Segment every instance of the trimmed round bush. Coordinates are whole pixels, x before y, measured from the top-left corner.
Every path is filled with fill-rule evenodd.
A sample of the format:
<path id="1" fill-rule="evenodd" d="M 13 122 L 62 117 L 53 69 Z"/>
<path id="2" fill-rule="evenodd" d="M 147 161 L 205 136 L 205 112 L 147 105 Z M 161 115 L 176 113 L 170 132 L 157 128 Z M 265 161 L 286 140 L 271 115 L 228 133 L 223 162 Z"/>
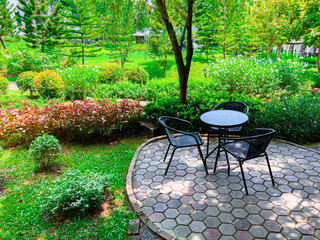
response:
<path id="1" fill-rule="evenodd" d="M 46 70 L 48 71 L 41 72 L 34 80 L 35 86 L 40 95 L 45 98 L 50 98 L 61 97 L 63 92 L 63 88 L 65 87 L 65 84 L 59 74 L 51 70 Z"/>
<path id="2" fill-rule="evenodd" d="M 103 68 L 99 71 L 99 78 L 101 83 L 113 83 L 117 82 L 122 81 L 125 79 L 125 75 L 123 69 L 119 66 L 115 65 L 111 65 Z"/>
<path id="3" fill-rule="evenodd" d="M 31 71 L 27 71 L 22 73 L 21 73 L 18 77 L 16 81 L 17 87 L 18 85 L 19 90 L 24 92 L 26 91 L 30 91 L 30 95 L 33 96 L 33 92 L 35 91 L 34 81 L 35 77 L 39 74 L 36 72 Z"/>
<path id="4" fill-rule="evenodd" d="M 0 93 L 2 94 L 6 94 L 8 90 L 9 86 L 9 82 L 8 79 L 1 76 L 0 77 Z"/>
<path id="5" fill-rule="evenodd" d="M 29 150 L 29 154 L 30 158 L 34 160 L 39 167 L 44 167 L 48 166 L 53 163 L 53 162 L 58 156 L 61 150 L 61 147 L 58 139 L 51 135 L 47 135 L 45 134 L 34 139 L 30 145 Z"/>
<path id="6" fill-rule="evenodd" d="M 134 83 L 145 84 L 149 79 L 149 73 L 147 71 L 140 67 L 136 68 L 134 68 L 128 71 L 127 74 L 127 79 L 132 82 Z"/>

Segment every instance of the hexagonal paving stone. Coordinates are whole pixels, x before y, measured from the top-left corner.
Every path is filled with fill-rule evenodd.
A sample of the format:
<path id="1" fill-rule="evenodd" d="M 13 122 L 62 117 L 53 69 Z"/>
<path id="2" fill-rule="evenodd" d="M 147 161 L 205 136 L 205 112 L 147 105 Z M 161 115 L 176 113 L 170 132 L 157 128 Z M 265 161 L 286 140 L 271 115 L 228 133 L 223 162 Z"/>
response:
<path id="1" fill-rule="evenodd" d="M 200 233 L 204 231 L 206 228 L 205 224 L 203 222 L 199 221 L 193 221 L 189 226 L 192 232 L 196 232 Z"/>
<path id="2" fill-rule="evenodd" d="M 251 229 L 250 227 L 249 231 L 253 237 L 261 238 L 265 239 L 266 235 L 267 237 L 268 232 L 264 227 L 260 226 L 251 226 Z"/>
<path id="3" fill-rule="evenodd" d="M 274 221 L 267 221 L 264 224 L 264 226 L 268 231 L 273 232 L 280 232 L 282 228 L 280 224 L 278 222 Z"/>
<path id="4" fill-rule="evenodd" d="M 296 227 L 302 234 L 311 235 L 313 235 L 315 231 L 315 230 L 310 224 L 304 223 L 298 223 Z"/>
<path id="5" fill-rule="evenodd" d="M 174 228 L 176 228 L 174 227 L 178 225 L 177 224 L 175 220 L 171 219 L 166 219 L 161 222 L 162 227 L 166 229 L 170 229 L 170 230 Z"/>
<path id="6" fill-rule="evenodd" d="M 177 233 L 177 236 L 182 237 L 187 237 L 191 232 L 189 228 L 190 227 L 184 226 L 178 225 L 178 226 L 173 229 L 175 230 L 173 230 L 176 235 Z"/>
<path id="7" fill-rule="evenodd" d="M 169 209 L 165 211 L 164 214 L 166 217 L 167 218 L 176 218 L 179 214 L 178 210 L 176 209 Z"/>
<path id="8" fill-rule="evenodd" d="M 150 215 L 149 218 L 152 222 L 160 222 L 166 217 L 161 213 L 154 213 Z"/>
<path id="9" fill-rule="evenodd" d="M 194 211 L 189 215 L 191 216 L 193 220 L 200 221 L 204 220 L 207 216 L 203 211 Z"/>
<path id="10" fill-rule="evenodd" d="M 216 228 L 221 224 L 220 220 L 216 217 L 207 217 L 204 221 L 204 222 L 208 228 Z"/>
<path id="11" fill-rule="evenodd" d="M 207 206 L 205 202 L 201 201 L 195 201 L 192 205 L 192 207 L 196 210 L 204 210 Z"/>
<path id="12" fill-rule="evenodd" d="M 176 219 L 177 223 L 183 225 L 188 225 L 192 220 L 190 216 L 185 214 L 180 214 Z"/>
<path id="13" fill-rule="evenodd" d="M 221 224 L 218 229 L 219 229 L 219 230 L 222 234 L 223 235 L 233 235 L 236 231 L 236 230 L 233 226 L 232 224 Z"/>
<path id="14" fill-rule="evenodd" d="M 168 208 L 166 204 L 162 203 L 158 203 L 154 205 L 153 208 L 155 212 L 163 212 Z"/>
<path id="15" fill-rule="evenodd" d="M 215 240 L 220 239 L 218 238 L 222 235 L 221 234 L 217 229 L 212 229 L 208 228 L 208 230 L 207 228 L 203 234 L 204 235 L 206 239 Z"/>
<path id="16" fill-rule="evenodd" d="M 251 225 L 247 220 L 243 219 L 236 219 L 233 224 L 236 229 L 239 230 L 248 230 Z"/>
<path id="17" fill-rule="evenodd" d="M 236 235 L 235 233 L 235 238 L 238 240 L 252 240 L 253 238 L 253 236 L 247 231 L 237 231 Z"/>

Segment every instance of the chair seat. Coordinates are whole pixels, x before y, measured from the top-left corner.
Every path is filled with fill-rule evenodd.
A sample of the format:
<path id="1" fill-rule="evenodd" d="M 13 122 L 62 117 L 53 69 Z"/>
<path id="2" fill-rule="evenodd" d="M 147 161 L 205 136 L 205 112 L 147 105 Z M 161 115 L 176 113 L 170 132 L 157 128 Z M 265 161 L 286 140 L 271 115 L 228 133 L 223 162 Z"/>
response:
<path id="1" fill-rule="evenodd" d="M 197 146 L 198 144 L 194 137 L 193 137 L 189 135 L 181 134 L 177 134 L 173 136 L 173 141 L 175 141 L 171 144 L 174 145 L 176 147 L 184 147 L 193 146 Z M 200 145 L 202 145 L 204 142 L 200 134 L 196 132 L 192 132 L 194 133 L 189 133 L 196 137 Z"/>
<path id="2" fill-rule="evenodd" d="M 242 126 L 238 126 L 238 127 L 227 128 L 229 133 L 236 132 L 240 132 L 242 128 Z M 210 127 L 209 130 L 211 132 L 218 132 L 219 130 L 218 128 L 214 127 Z"/>
<path id="3" fill-rule="evenodd" d="M 233 155 L 240 157 L 242 159 L 246 159 L 249 150 L 250 142 L 246 140 L 240 140 L 242 141 L 227 142 L 221 143 L 222 147 L 224 148 Z"/>

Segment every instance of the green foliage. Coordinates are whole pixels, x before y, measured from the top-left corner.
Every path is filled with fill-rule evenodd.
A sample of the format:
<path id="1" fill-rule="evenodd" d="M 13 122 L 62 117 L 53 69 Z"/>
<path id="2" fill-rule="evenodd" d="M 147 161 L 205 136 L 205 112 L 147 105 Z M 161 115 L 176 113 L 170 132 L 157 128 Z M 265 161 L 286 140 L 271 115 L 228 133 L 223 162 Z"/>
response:
<path id="1" fill-rule="evenodd" d="M 69 56 L 63 64 L 63 68 L 67 68 L 74 67 L 77 65 L 77 62 L 75 58 Z"/>
<path id="2" fill-rule="evenodd" d="M 267 103 L 264 111 L 256 115 L 254 122 L 255 125 L 261 127 L 269 127 L 275 129 L 279 138 L 286 139 L 290 141 L 298 143 L 315 142 L 320 142 L 320 123 L 319 119 L 320 113 L 320 108 L 318 107 L 320 103 L 320 97 L 318 93 L 316 94 L 309 94 L 298 96 L 293 99 L 275 99 L 272 101 Z"/>
<path id="3" fill-rule="evenodd" d="M 140 67 L 136 68 L 134 68 L 129 70 L 126 75 L 128 80 L 134 83 L 142 84 L 146 84 L 149 79 L 149 73 L 142 68 Z"/>
<path id="4" fill-rule="evenodd" d="M 261 98 L 268 98 L 273 95 L 286 95 L 288 96 L 310 90 L 310 81 L 307 79 L 302 79 L 303 75 L 303 64 L 295 61 L 274 61 L 260 60 L 260 61 L 248 59 L 237 58 L 235 59 L 230 59 L 211 64 L 208 72 L 209 78 L 213 81 L 217 88 L 226 90 L 230 93 L 238 92 L 247 94 Z"/>
<path id="5" fill-rule="evenodd" d="M 99 43 L 93 40 L 99 38 L 99 34 L 100 30 L 98 28 L 101 22 L 94 6 L 93 1 L 83 0 L 68 0 L 64 2 L 64 9 L 63 16 L 68 20 L 63 22 L 66 27 L 65 31 L 67 32 L 65 39 L 67 40 L 65 47 L 66 46 L 71 47 L 71 52 L 70 56 L 75 57 L 81 57 L 82 61 L 82 65 L 85 65 L 85 58 L 88 57 L 97 56 L 102 48 L 99 47 Z"/>
<path id="6" fill-rule="evenodd" d="M 60 2 L 50 2 L 46 0 L 36 0 L 34 1 L 18 0 L 17 10 L 16 18 L 19 30 L 24 33 L 23 38 L 32 48 L 40 48 L 43 53 L 46 49 L 50 49 L 60 44 L 59 40 L 63 38 L 64 34 L 63 24 L 62 26 L 61 21 L 62 23 L 61 8 L 62 6 Z"/>
<path id="7" fill-rule="evenodd" d="M 58 238 L 61 239 L 109 239 L 122 240 L 126 238 L 126 233 L 130 219 L 134 218 L 134 214 L 127 209 L 125 191 L 127 170 L 134 154 L 136 150 L 144 140 L 143 138 L 128 138 L 112 145 L 106 144 L 99 144 L 91 145 L 86 142 L 85 146 L 70 144 L 63 145 L 63 153 L 61 156 L 64 166 L 63 171 L 68 172 L 72 170 L 84 173 L 94 173 L 100 176 L 112 176 L 109 182 L 110 198 L 114 200 L 109 201 L 108 215 L 98 216 L 98 215 L 72 219 L 62 222 L 50 221 L 46 221 L 43 214 L 44 198 L 49 195 L 50 187 L 54 187 L 52 181 L 56 179 L 57 174 L 47 174 L 35 175 L 33 171 L 34 167 L 34 163 L 28 156 L 28 151 L 22 148 L 14 148 L 5 150 L 3 157 L 0 156 L 2 169 L 12 169 L 14 170 L 6 173 L 8 182 L 6 186 L 7 191 L 5 197 L 0 198 L 1 211 L 0 232 L 1 238 L 6 239 L 35 239 L 39 238 L 50 239 Z M 65 174 L 58 176 L 58 179 L 65 179 Z"/>
<path id="8" fill-rule="evenodd" d="M 164 116 L 173 116 L 191 121 L 195 128 L 200 131 L 206 132 L 205 126 L 201 124 L 200 117 L 203 113 L 211 110 L 218 104 L 227 101 L 240 101 L 245 103 L 249 106 L 250 110 L 249 115 L 250 118 L 263 108 L 262 104 L 262 100 L 244 95 L 236 94 L 228 94 L 225 92 L 216 92 L 212 95 L 200 94 L 194 97 L 188 99 L 188 104 L 181 104 L 178 97 L 174 98 L 170 97 L 158 99 L 148 104 L 144 109 L 144 118 L 149 121 L 157 123 L 159 117 Z"/>
<path id="9" fill-rule="evenodd" d="M 12 54 L 12 56 L 9 60 L 7 68 L 8 68 L 8 74 L 19 74 L 26 71 L 33 71 L 38 72 L 48 70 L 52 70 L 60 68 L 62 64 L 63 60 L 63 56 L 58 52 L 50 52 L 42 53 L 38 51 L 34 50 L 30 50 L 22 52 L 18 51 L 17 53 Z"/>
<path id="10" fill-rule="evenodd" d="M 10 1 L 4 0 L 0 0 L 0 38 L 1 44 L 8 54 L 9 54 L 9 52 L 4 42 L 4 40 L 3 36 L 7 36 L 13 34 L 14 29 L 15 27 L 12 20 L 11 15 L 14 15 L 14 12 L 12 10 L 13 4 L 10 3 Z M 1 68 L 1 63 L 0 65 L 0 70 Z"/>
<path id="11" fill-rule="evenodd" d="M 40 95 L 44 98 L 52 98 L 61 97 L 63 92 L 64 87 L 65 89 L 65 84 L 59 74 L 51 70 L 47 70 L 38 74 L 35 78 L 34 81 L 35 86 Z"/>
<path id="12" fill-rule="evenodd" d="M 108 65 L 100 69 L 99 74 L 99 78 L 101 83 L 114 83 L 123 81 L 125 79 L 125 75 L 123 70 L 120 66 L 116 65 Z"/>
<path id="13" fill-rule="evenodd" d="M 107 186 L 110 178 L 115 176 L 109 175 L 103 175 L 88 171 L 71 170 L 65 173 L 64 176 L 52 181 L 51 183 L 45 191 L 46 195 L 41 197 L 43 201 L 42 211 L 46 213 L 50 218 L 63 217 L 76 217 L 80 215 L 83 217 L 91 213 L 92 214 L 97 209 L 104 199 Z"/>
<path id="14" fill-rule="evenodd" d="M 82 100 L 89 96 L 90 94 L 94 92 L 99 80 L 99 75 L 98 70 L 84 66 L 83 67 L 79 67 L 67 68 L 59 72 L 60 75 L 65 83 L 64 91 L 64 95 L 66 99 L 70 99 L 73 100 L 78 99 Z"/>
<path id="15" fill-rule="evenodd" d="M 0 110 L 0 141 L 4 141 L 4 144 L 9 147 L 11 146 L 24 145 L 28 144 L 37 137 L 47 133 L 51 134 L 64 141 L 78 141 L 92 139 L 99 137 L 107 137 L 116 131 L 120 132 L 134 125 L 140 117 L 143 108 L 137 103 L 127 101 L 123 101 L 114 103 L 104 99 L 98 102 L 89 100 L 81 101 L 80 100 L 68 102 L 64 104 L 59 102 L 52 102 L 48 105 L 41 107 L 32 106 L 26 102 L 23 103 L 23 109 L 8 108 L 5 110 Z"/>
<path id="16" fill-rule="evenodd" d="M 36 90 L 35 87 L 34 81 L 35 77 L 39 74 L 37 72 L 27 71 L 22 73 L 21 73 L 16 80 L 17 88 L 18 86 L 19 90 L 24 92 L 26 91 L 30 91 L 30 95 L 33 96 L 33 92 Z"/>
<path id="17" fill-rule="evenodd" d="M 320 88 L 320 73 L 316 73 L 318 72 L 308 70 L 303 73 L 304 76 L 303 77 L 304 79 L 308 79 L 309 81 L 313 82 L 313 85 L 312 86 L 316 88 Z"/>
<path id="18" fill-rule="evenodd" d="M 5 78 L 1 76 L 0 77 L 0 93 L 5 95 L 7 93 L 9 86 L 9 80 L 8 82 L 7 78 Z"/>
<path id="19" fill-rule="evenodd" d="M 52 164 L 55 159 L 57 159 L 58 155 L 61 151 L 61 147 L 58 139 L 51 135 L 47 135 L 45 134 L 34 139 L 30 145 L 29 149 L 29 153 L 30 157 L 38 166 L 42 167 L 46 167 Z"/>

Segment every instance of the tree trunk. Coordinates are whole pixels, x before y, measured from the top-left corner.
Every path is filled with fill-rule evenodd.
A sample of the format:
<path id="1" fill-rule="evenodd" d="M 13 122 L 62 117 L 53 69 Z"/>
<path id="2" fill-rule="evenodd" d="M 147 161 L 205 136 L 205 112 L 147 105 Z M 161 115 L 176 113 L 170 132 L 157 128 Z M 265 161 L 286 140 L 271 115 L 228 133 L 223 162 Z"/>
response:
<path id="1" fill-rule="evenodd" d="M 283 42 L 276 44 L 278 49 L 277 50 L 277 59 L 280 59 L 281 50 L 283 45 Z"/>
<path id="2" fill-rule="evenodd" d="M 82 65 L 84 66 L 85 61 L 84 56 L 84 39 L 83 38 L 81 39 L 82 45 Z"/>
<path id="3" fill-rule="evenodd" d="M 176 63 L 178 71 L 179 78 L 180 94 L 180 102 L 186 105 L 187 101 L 187 86 L 189 74 L 191 66 L 192 58 L 193 54 L 192 31 L 192 20 L 194 0 L 187 0 L 188 6 L 188 10 L 185 27 L 187 32 L 187 41 L 186 66 L 184 63 L 182 52 L 173 26 L 168 14 L 166 7 L 165 0 L 156 0 L 157 6 L 158 6 L 158 10 L 161 15 L 162 19 L 165 24 L 171 43 L 175 56 Z"/>
<path id="4" fill-rule="evenodd" d="M 267 58 L 271 58 L 270 57 L 272 46 L 274 41 L 272 40 L 270 40 L 267 51 Z"/>
<path id="5" fill-rule="evenodd" d="M 317 68 L 319 74 L 320 72 L 320 48 L 319 50 L 317 60 Z"/>
<path id="6" fill-rule="evenodd" d="M 0 36 L 0 40 L 2 44 L 2 45 L 6 52 L 10 55 L 10 54 L 5 44 L 3 38 L 2 40 L 2 36 Z"/>
<path id="7" fill-rule="evenodd" d="M 167 67 L 167 54 L 165 54 L 165 60 L 164 73 L 166 73 Z"/>

